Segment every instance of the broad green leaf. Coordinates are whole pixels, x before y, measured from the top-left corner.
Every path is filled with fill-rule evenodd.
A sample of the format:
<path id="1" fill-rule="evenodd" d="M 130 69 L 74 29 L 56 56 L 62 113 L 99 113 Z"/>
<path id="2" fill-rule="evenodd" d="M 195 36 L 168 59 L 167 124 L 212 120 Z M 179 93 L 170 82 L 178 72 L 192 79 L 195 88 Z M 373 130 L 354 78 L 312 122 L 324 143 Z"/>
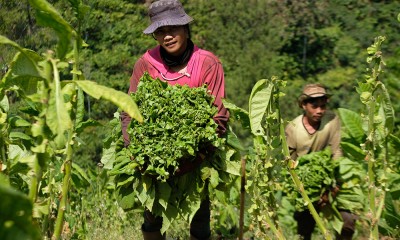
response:
<path id="1" fill-rule="evenodd" d="M 7 112 L 9 111 L 9 103 L 8 99 L 6 95 L 3 95 L 1 100 L 0 103 L 0 110 L 4 110 L 2 111 Z"/>
<path id="2" fill-rule="evenodd" d="M 244 151 L 245 150 L 241 143 L 239 139 L 234 133 L 233 131 L 227 131 L 226 138 L 226 143 L 236 149 L 240 151 Z"/>
<path id="3" fill-rule="evenodd" d="M 389 137 L 391 143 L 393 144 L 395 148 L 399 149 L 400 147 L 400 138 L 397 136 L 393 134 L 390 134 Z"/>
<path id="4" fill-rule="evenodd" d="M 36 11 L 36 20 L 38 24 L 47 27 L 49 27 L 56 31 L 59 40 L 58 45 L 57 51 L 59 59 L 63 59 L 72 46 L 73 36 L 76 36 L 76 33 L 70 25 L 59 13 L 50 3 L 44 0 L 29 0 L 29 2 Z"/>
<path id="5" fill-rule="evenodd" d="M 16 127 L 27 127 L 32 125 L 27 121 L 19 116 L 15 115 L 16 116 L 10 116 L 8 120 L 11 126 Z"/>
<path id="6" fill-rule="evenodd" d="M 249 113 L 245 110 L 237 106 L 231 102 L 226 99 L 223 99 L 223 103 L 225 108 L 229 109 L 230 115 L 233 118 L 241 122 L 243 128 L 248 129 L 250 129 L 250 124 Z"/>
<path id="7" fill-rule="evenodd" d="M 233 175 L 240 176 L 240 171 L 241 167 L 240 162 L 237 162 L 227 161 L 226 166 L 226 172 L 227 172 Z"/>
<path id="8" fill-rule="evenodd" d="M 193 192 L 193 193 L 186 197 L 185 201 L 180 206 L 180 214 L 182 214 L 182 216 L 186 221 L 191 222 L 194 216 L 199 209 L 201 204 L 201 198 L 197 193 Z"/>
<path id="9" fill-rule="evenodd" d="M 86 182 L 90 184 L 91 182 L 89 177 L 88 177 L 86 173 L 80 166 L 73 162 L 72 164 L 73 174 L 79 175 L 79 176 L 85 180 L 86 180 Z"/>
<path id="10" fill-rule="evenodd" d="M 35 168 L 35 164 L 37 164 L 37 155 L 35 154 L 33 155 L 28 155 L 23 157 L 19 159 L 19 162 L 27 164 L 31 169 L 34 169 Z"/>
<path id="11" fill-rule="evenodd" d="M 339 212 L 335 207 L 330 206 L 322 209 L 322 212 L 325 218 L 327 218 L 327 219 L 332 226 L 334 230 L 338 233 L 340 233 L 343 225 L 343 221 L 341 216 Z"/>
<path id="12" fill-rule="evenodd" d="M 136 206 L 136 200 L 135 193 L 131 185 L 128 185 L 130 186 L 117 188 L 116 192 L 118 204 L 121 208 L 125 210 L 129 210 L 135 208 Z"/>
<path id="13" fill-rule="evenodd" d="M 356 160 L 362 160 L 364 159 L 366 154 L 365 153 L 361 148 L 360 146 L 357 146 L 351 143 L 345 142 L 341 142 L 341 144 L 340 144 L 343 151 L 346 155 L 350 155 L 351 156 Z"/>
<path id="14" fill-rule="evenodd" d="M 33 222 L 32 215 L 32 211 L 33 207 L 31 202 L 26 195 L 12 188 L 5 184 L 3 180 L 0 180 L 0 194 L 1 198 L 0 205 L 0 224 L 1 228 L 0 235 L 0 239 L 27 240 L 27 239 L 34 240 L 38 240 L 42 239 L 40 232 L 37 226 Z"/>
<path id="15" fill-rule="evenodd" d="M 273 88 L 273 84 L 265 79 L 258 81 L 253 88 L 249 100 L 249 114 L 251 130 L 252 133 L 257 136 L 265 136 L 264 130 L 262 126 L 262 122 L 269 106 L 272 95 Z"/>
<path id="16" fill-rule="evenodd" d="M 396 204 L 393 200 L 392 196 L 390 192 L 387 192 L 385 196 L 385 210 L 383 216 L 385 218 L 388 225 L 394 228 L 396 228 L 400 226 L 400 213 L 396 208 L 395 204 Z"/>
<path id="17" fill-rule="evenodd" d="M 171 188 L 167 182 L 160 182 L 158 185 L 158 189 L 157 189 L 159 193 L 158 192 L 159 199 L 159 203 L 164 209 L 165 211 L 167 208 L 169 199 L 171 195 Z"/>
<path id="18" fill-rule="evenodd" d="M 116 188 L 124 186 L 128 185 L 126 186 L 131 186 L 133 182 L 135 177 L 133 176 L 126 175 L 122 175 L 122 177 L 119 177 L 118 180 L 116 187 L 118 187 Z"/>
<path id="19" fill-rule="evenodd" d="M 136 104 L 128 94 L 121 92 L 111 88 L 105 86 L 99 85 L 95 82 L 87 80 L 77 80 L 79 81 L 74 81 L 77 85 L 83 89 L 86 93 L 95 98 L 98 99 L 102 98 L 111 102 L 129 114 L 133 118 L 140 122 L 143 122 L 143 118 L 139 111 L 139 110 Z"/>
<path id="20" fill-rule="evenodd" d="M 16 48 L 20 51 L 16 54 L 10 64 L 10 68 L 3 78 L 2 83 L 7 87 L 11 86 L 16 85 L 23 89 L 27 93 L 34 93 L 37 89 L 36 85 L 38 81 L 44 79 L 38 67 L 38 62 L 43 59 L 36 53 L 32 51 L 27 49 L 23 49 L 19 46 Z M 15 48 L 16 43 L 11 45 Z M 7 42 L 13 42 L 8 40 Z M 1 40 L 2 35 L 0 39 Z"/>
<path id="21" fill-rule="evenodd" d="M 338 109 L 341 122 L 342 126 L 347 133 L 359 143 L 361 143 L 363 138 L 366 136 L 362 127 L 363 123 L 361 118 L 359 114 L 353 111 L 344 108 L 340 108 Z"/>
<path id="22" fill-rule="evenodd" d="M 109 148 L 103 148 L 103 154 L 102 152 L 101 163 L 105 166 L 102 166 L 106 169 L 112 169 L 115 159 L 115 153 L 116 145 L 113 141 L 110 146 Z"/>
<path id="23" fill-rule="evenodd" d="M 163 220 L 163 224 L 161 229 L 161 233 L 163 234 L 168 230 L 172 223 L 174 219 L 176 219 L 178 216 L 178 210 L 175 205 L 170 204 L 169 205 L 166 211 L 162 213 Z"/>
<path id="24" fill-rule="evenodd" d="M 14 131 L 9 134 L 9 138 L 12 140 L 30 140 L 32 139 L 31 136 L 28 135 L 22 132 L 14 132 Z"/>
<path id="25" fill-rule="evenodd" d="M 36 218 L 40 218 L 44 216 L 42 215 L 48 215 L 49 213 L 49 206 L 47 201 L 44 201 L 40 202 L 35 202 L 33 208 L 33 217 Z"/>
<path id="26" fill-rule="evenodd" d="M 150 189 L 147 190 L 147 193 L 148 197 L 145 203 L 145 207 L 148 209 L 152 210 L 153 208 L 154 203 L 156 199 L 155 198 L 156 194 L 156 190 L 154 184 L 153 184 Z"/>
<path id="27" fill-rule="evenodd" d="M 56 136 L 55 140 L 57 147 L 61 148 L 65 143 L 66 139 L 65 135 L 65 131 L 70 130 L 73 126 L 69 113 L 64 102 L 64 98 L 62 94 L 61 89 L 58 70 L 55 68 L 55 64 L 53 64 L 54 80 L 50 92 L 50 98 L 48 103 L 48 107 L 46 113 L 46 122 L 50 129 Z"/>
<path id="28" fill-rule="evenodd" d="M 15 42 L 2 35 L 0 35 L 0 44 L 3 44 L 10 45 L 19 50 L 19 51 L 23 51 L 23 48 L 18 44 Z"/>
<path id="29" fill-rule="evenodd" d="M 218 186 L 219 182 L 219 178 L 218 171 L 214 169 L 209 169 L 211 170 L 210 183 L 213 188 L 216 188 Z"/>

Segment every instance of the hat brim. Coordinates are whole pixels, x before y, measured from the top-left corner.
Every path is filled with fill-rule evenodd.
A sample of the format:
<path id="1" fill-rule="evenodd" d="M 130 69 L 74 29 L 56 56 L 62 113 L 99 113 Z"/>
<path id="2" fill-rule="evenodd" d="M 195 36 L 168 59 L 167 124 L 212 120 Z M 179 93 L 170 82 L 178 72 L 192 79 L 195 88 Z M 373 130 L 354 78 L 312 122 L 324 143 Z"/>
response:
<path id="1" fill-rule="evenodd" d="M 298 99 L 298 104 L 301 109 L 302 107 L 302 105 L 305 100 L 316 98 L 323 97 L 329 98 L 333 95 L 332 94 L 324 93 L 316 93 L 308 95 L 303 93 Z"/>
<path id="2" fill-rule="evenodd" d="M 324 96 L 329 97 L 332 95 L 325 93 L 315 93 L 308 95 L 304 94 L 302 94 L 307 96 L 307 98 L 317 98 L 322 97 Z"/>
<path id="3" fill-rule="evenodd" d="M 176 18 L 166 19 L 154 22 L 143 31 L 144 34 L 151 34 L 159 28 L 165 26 L 177 26 L 186 25 L 192 22 L 193 20 L 193 18 L 187 15 L 183 15 L 185 16 L 178 17 Z"/>

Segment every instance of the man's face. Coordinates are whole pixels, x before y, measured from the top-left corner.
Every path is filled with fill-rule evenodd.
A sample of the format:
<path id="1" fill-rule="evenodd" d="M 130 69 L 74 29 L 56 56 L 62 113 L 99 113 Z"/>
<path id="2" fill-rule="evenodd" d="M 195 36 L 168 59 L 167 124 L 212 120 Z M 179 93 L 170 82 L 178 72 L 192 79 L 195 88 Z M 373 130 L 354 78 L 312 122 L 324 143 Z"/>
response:
<path id="1" fill-rule="evenodd" d="M 327 99 L 328 98 L 323 97 L 321 98 L 316 98 L 306 102 L 307 103 L 303 103 L 302 106 L 305 112 L 305 116 L 308 118 L 309 122 L 315 122 L 313 123 L 320 122 L 322 118 L 326 111 Z"/>

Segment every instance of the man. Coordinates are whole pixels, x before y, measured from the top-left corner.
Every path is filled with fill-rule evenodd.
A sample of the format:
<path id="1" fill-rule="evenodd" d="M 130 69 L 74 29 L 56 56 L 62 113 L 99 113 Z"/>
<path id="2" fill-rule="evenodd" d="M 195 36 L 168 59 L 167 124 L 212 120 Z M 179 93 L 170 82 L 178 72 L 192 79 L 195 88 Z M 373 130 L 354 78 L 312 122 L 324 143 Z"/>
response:
<path id="1" fill-rule="evenodd" d="M 319 84 L 309 84 L 304 86 L 303 91 L 298 100 L 298 106 L 304 110 L 303 114 L 297 117 L 289 123 L 285 130 L 285 132 L 290 153 L 292 159 L 295 160 L 299 157 L 312 152 L 320 151 L 330 146 L 332 153 L 332 158 L 336 159 L 342 156 L 342 152 L 340 146 L 341 137 L 339 132 L 341 131 L 339 118 L 332 112 L 327 110 L 327 104 L 330 96 L 323 85 Z M 298 223 L 297 229 L 297 233 L 302 236 L 305 240 L 310 239 L 316 223 L 310 212 L 307 210 L 302 212 L 295 212 L 295 219 Z M 344 224 L 340 235 L 336 239 L 351 239 L 355 229 L 355 217 L 347 211 L 340 211 Z M 327 196 L 323 196 L 320 201 L 316 203 L 318 211 L 329 202 Z M 333 195 L 337 194 L 338 188 L 331 193 Z"/>
<path id="2" fill-rule="evenodd" d="M 160 0 L 152 3 L 149 8 L 149 16 L 152 23 L 142 32 L 151 36 L 156 40 L 158 45 L 152 49 L 148 50 L 135 64 L 130 81 L 129 93 L 136 91 L 140 79 L 146 71 L 153 77 L 165 81 L 172 85 L 187 85 L 192 88 L 207 86 L 209 93 L 215 97 L 214 104 L 218 109 L 218 113 L 213 118 L 218 125 L 217 133 L 222 137 L 226 131 L 226 125 L 229 118 L 229 113 L 222 103 L 222 99 L 225 94 L 225 88 L 224 73 L 221 62 L 213 53 L 198 47 L 191 41 L 189 24 L 193 21 L 192 17 L 186 14 L 182 5 L 178 0 Z M 196 213 L 190 225 L 190 239 L 208 239 L 211 237 L 210 222 L 210 203 L 208 198 L 202 201 L 200 208 Z M 165 239 L 165 235 L 161 235 L 160 231 L 163 219 L 159 216 L 154 216 L 147 208 L 144 213 L 144 222 L 142 226 L 143 238 L 150 240 Z M 127 114 L 122 113 L 122 130 L 124 137 L 125 145 L 129 145 L 129 136 L 127 132 L 127 127 L 131 119 Z M 189 172 L 200 165 L 196 160 L 193 164 L 179 167 L 178 176 Z"/>

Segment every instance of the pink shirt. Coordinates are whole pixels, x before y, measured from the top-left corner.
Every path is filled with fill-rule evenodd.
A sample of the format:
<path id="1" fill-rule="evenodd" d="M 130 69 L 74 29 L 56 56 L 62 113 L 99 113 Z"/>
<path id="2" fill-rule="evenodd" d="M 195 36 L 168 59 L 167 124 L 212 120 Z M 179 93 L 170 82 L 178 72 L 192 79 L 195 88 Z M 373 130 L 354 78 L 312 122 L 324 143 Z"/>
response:
<path id="1" fill-rule="evenodd" d="M 194 46 L 193 53 L 187 64 L 186 75 L 176 72 L 170 71 L 168 66 L 164 64 L 161 58 L 159 50 L 160 46 L 159 46 L 147 51 L 135 64 L 130 81 L 129 93 L 136 91 L 140 78 L 143 76 L 144 72 L 148 72 L 151 77 L 160 79 L 166 81 L 163 77 L 177 80 L 168 80 L 167 82 L 172 85 L 178 84 L 181 85 L 187 85 L 192 88 L 206 85 L 211 95 L 215 97 L 214 105 L 218 108 L 218 112 L 214 118 L 215 121 L 218 125 L 217 133 L 221 135 L 226 132 L 226 124 L 229 117 L 229 113 L 222 103 L 222 99 L 225 95 L 224 76 L 222 65 L 218 58 L 210 52 Z M 125 112 L 121 115 L 122 121 L 122 129 L 124 136 L 125 143 L 129 142 L 129 137 L 126 132 L 126 129 L 131 119 Z"/>

